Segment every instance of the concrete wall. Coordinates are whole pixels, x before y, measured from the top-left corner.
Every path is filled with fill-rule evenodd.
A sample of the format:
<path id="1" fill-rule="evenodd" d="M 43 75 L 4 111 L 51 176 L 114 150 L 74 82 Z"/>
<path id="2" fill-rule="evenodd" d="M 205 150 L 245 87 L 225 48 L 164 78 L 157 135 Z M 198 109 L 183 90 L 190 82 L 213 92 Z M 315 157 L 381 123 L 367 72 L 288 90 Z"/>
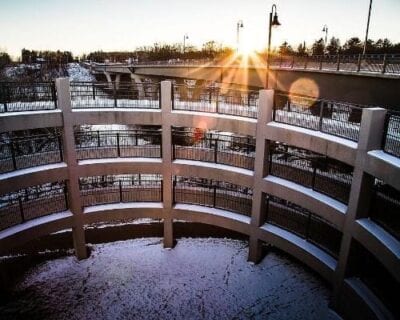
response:
<path id="1" fill-rule="evenodd" d="M 175 111 L 171 109 L 171 84 L 167 81 L 161 84 L 161 110 L 78 109 L 71 109 L 68 80 L 61 79 L 57 82 L 59 110 L 42 112 L 8 113 L 0 114 L 0 123 L 4 131 L 18 130 L 51 126 L 61 126 L 64 131 L 65 163 L 26 169 L 0 175 L 0 192 L 5 193 L 29 186 L 61 179 L 67 179 L 70 197 L 70 209 L 66 212 L 36 219 L 0 232 L 0 249 L 20 245 L 38 237 L 59 230 L 72 227 L 76 253 L 79 258 L 86 258 L 84 224 L 119 219 L 146 217 L 164 219 L 164 245 L 171 248 L 174 244 L 174 220 L 178 219 L 223 227 L 249 236 L 249 260 L 257 262 L 261 259 L 260 245 L 264 242 L 268 242 L 302 261 L 326 279 L 334 288 L 334 306 L 339 310 L 343 303 L 340 298 L 343 292 L 350 293 L 345 283 L 351 242 L 353 238 L 365 245 L 397 279 L 400 268 L 400 243 L 365 217 L 368 192 L 362 192 L 371 188 L 371 180 L 366 178 L 366 174 L 373 174 L 383 178 L 394 187 L 399 189 L 400 160 L 377 151 L 383 128 L 384 109 L 365 109 L 363 112 L 359 143 L 352 142 L 322 133 L 273 122 L 272 115 L 273 90 L 260 90 L 260 102 L 258 119 L 195 112 Z M 345 205 L 305 187 L 267 174 L 264 164 L 268 154 L 267 143 L 269 139 L 283 142 L 323 154 L 354 166 L 354 175 L 349 204 Z M 162 157 L 158 159 L 104 159 L 77 161 L 72 128 L 79 124 L 143 124 L 162 125 Z M 256 136 L 255 171 L 195 161 L 171 160 L 171 126 L 200 127 Z M 163 175 L 163 203 L 130 203 L 94 206 L 82 210 L 77 181 L 79 177 L 105 174 L 125 174 L 130 173 L 157 173 Z M 264 201 L 265 193 L 281 197 L 308 209 L 329 221 L 339 230 L 344 233 L 339 259 L 335 259 L 314 245 L 283 229 L 264 223 Z M 252 216 L 248 217 L 223 210 L 192 205 L 173 204 L 172 199 L 172 175 L 194 176 L 220 180 L 253 188 L 253 205 Z M 374 314 L 379 315 L 374 306 L 353 290 L 351 294 L 358 295 L 357 301 L 364 301 L 364 307 Z"/>

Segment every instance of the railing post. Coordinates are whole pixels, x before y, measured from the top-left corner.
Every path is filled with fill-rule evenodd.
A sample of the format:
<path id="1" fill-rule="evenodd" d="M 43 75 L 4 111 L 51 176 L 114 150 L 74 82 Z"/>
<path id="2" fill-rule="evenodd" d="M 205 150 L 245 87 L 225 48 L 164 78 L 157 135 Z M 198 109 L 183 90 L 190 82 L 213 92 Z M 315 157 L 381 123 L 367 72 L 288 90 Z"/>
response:
<path id="1" fill-rule="evenodd" d="M 100 133 L 98 129 L 97 132 L 97 145 L 99 149 L 101 143 L 100 140 Z"/>
<path id="2" fill-rule="evenodd" d="M 9 89 L 7 85 L 3 85 L 2 87 L 4 92 L 3 91 L 4 97 L 4 111 L 7 112 L 8 112 L 8 109 L 7 104 L 9 101 Z"/>
<path id="3" fill-rule="evenodd" d="M 324 102 L 322 99 L 320 102 L 320 108 L 319 121 L 318 130 L 322 132 L 323 118 L 324 106 Z"/>
<path id="4" fill-rule="evenodd" d="M 120 138 L 119 133 L 118 131 L 116 135 L 117 139 L 117 154 L 119 158 L 120 156 Z"/>
<path id="5" fill-rule="evenodd" d="M 341 59 L 340 58 L 340 54 L 338 54 L 337 59 L 337 71 L 341 70 L 340 69 L 340 65 Z"/>
<path id="6" fill-rule="evenodd" d="M 325 57 L 322 55 L 321 54 L 319 66 L 319 70 L 322 70 L 323 58 Z"/>
<path id="7" fill-rule="evenodd" d="M 17 169 L 16 162 L 16 158 L 14 145 L 14 141 L 12 140 L 11 139 L 10 146 L 13 166 L 14 171 L 15 170 Z"/>
<path id="8" fill-rule="evenodd" d="M 68 194 L 67 187 L 68 186 L 64 185 L 63 189 L 65 204 L 66 211 L 69 207 L 68 198 Z"/>
<path id="9" fill-rule="evenodd" d="M 121 180 L 117 181 L 119 182 L 119 195 L 120 201 L 118 201 L 122 203 L 122 181 Z"/>
<path id="10" fill-rule="evenodd" d="M 21 221 L 24 222 L 25 222 L 24 212 L 23 207 L 23 205 L 20 194 L 18 197 L 19 209 L 20 209 Z"/>
<path id="11" fill-rule="evenodd" d="M 92 95 L 94 101 L 95 99 L 95 85 L 93 81 L 92 83 Z"/>
<path id="12" fill-rule="evenodd" d="M 52 99 L 54 103 L 55 107 L 56 109 L 57 107 L 57 98 L 56 91 L 55 82 L 51 82 L 51 89 Z"/>
<path id="13" fill-rule="evenodd" d="M 385 52 L 383 59 L 383 64 L 381 73 L 384 74 L 386 72 L 387 62 L 387 55 Z"/>
<path id="14" fill-rule="evenodd" d="M 362 55 L 360 53 L 358 56 L 357 68 L 357 72 L 360 72 L 361 67 L 361 63 L 362 57 L 361 59 Z"/>
<path id="15" fill-rule="evenodd" d="M 217 207 L 216 206 L 217 189 L 217 187 L 215 184 L 213 187 L 213 208 Z"/>
<path id="16" fill-rule="evenodd" d="M 217 88 L 216 91 L 216 113 L 219 113 L 219 88 Z"/>
<path id="17" fill-rule="evenodd" d="M 114 81 L 115 82 L 112 82 L 113 86 L 113 90 L 114 104 L 115 109 L 117 106 L 117 92 L 116 85 L 116 81 Z"/>
<path id="18" fill-rule="evenodd" d="M 217 162 L 218 158 L 217 160 L 218 154 L 218 138 L 217 138 L 215 139 L 214 140 L 214 163 L 219 163 Z"/>
<path id="19" fill-rule="evenodd" d="M 310 57 L 307 55 L 306 54 L 305 59 L 304 69 L 307 69 L 308 63 L 308 61 Z"/>

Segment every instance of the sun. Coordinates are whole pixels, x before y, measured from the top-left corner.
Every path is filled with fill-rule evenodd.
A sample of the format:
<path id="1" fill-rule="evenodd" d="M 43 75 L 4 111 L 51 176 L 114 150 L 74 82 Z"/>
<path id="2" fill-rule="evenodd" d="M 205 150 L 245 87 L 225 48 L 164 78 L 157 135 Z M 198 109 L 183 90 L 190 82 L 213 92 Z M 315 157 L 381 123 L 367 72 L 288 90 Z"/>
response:
<path id="1" fill-rule="evenodd" d="M 248 43 L 245 42 L 240 44 L 238 50 L 238 54 L 244 57 L 248 57 L 252 55 L 255 51 L 255 48 L 251 45 Z"/>

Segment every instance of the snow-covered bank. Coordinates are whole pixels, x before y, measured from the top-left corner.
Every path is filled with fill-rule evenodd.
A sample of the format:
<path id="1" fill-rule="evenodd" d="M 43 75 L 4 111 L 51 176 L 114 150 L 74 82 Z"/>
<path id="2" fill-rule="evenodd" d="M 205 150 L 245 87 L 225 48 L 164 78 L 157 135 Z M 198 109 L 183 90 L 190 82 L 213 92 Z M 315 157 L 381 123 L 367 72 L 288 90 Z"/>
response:
<path id="1" fill-rule="evenodd" d="M 95 77 L 91 74 L 89 70 L 83 67 L 78 63 L 69 63 L 67 69 L 67 71 L 70 81 L 87 82 L 89 82 L 96 81 Z"/>
<path id="2" fill-rule="evenodd" d="M 247 243 L 239 240 L 213 239 L 181 239 L 173 250 L 163 250 L 161 238 L 146 238 L 93 246 L 92 254 L 88 259 L 80 261 L 71 256 L 48 261 L 33 269 L 18 286 L 15 298 L 5 306 L 0 306 L 1 319 L 15 319 L 17 315 L 22 318 L 61 319 L 270 319 L 326 319 L 328 311 L 328 299 L 329 291 L 320 280 L 297 263 L 289 260 L 279 254 L 271 253 L 258 265 L 252 265 L 247 262 Z"/>

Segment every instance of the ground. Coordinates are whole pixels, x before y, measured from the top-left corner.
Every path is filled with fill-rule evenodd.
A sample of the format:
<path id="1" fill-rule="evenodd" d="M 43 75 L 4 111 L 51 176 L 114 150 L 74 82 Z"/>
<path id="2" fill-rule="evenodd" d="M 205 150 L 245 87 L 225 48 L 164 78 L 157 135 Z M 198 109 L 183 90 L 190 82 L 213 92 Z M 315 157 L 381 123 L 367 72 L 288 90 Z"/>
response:
<path id="1" fill-rule="evenodd" d="M 328 303 L 330 291 L 321 279 L 297 262 L 277 252 L 270 252 L 259 265 L 254 265 L 247 262 L 248 247 L 245 241 L 225 239 L 180 239 L 173 250 L 163 249 L 161 238 L 145 238 L 97 245 L 93 245 L 89 259 L 79 261 L 72 255 L 47 261 L 31 269 L 21 282 L 15 288 L 12 299 L 0 306 L 0 319 L 193 319 L 328 319 Z"/>

